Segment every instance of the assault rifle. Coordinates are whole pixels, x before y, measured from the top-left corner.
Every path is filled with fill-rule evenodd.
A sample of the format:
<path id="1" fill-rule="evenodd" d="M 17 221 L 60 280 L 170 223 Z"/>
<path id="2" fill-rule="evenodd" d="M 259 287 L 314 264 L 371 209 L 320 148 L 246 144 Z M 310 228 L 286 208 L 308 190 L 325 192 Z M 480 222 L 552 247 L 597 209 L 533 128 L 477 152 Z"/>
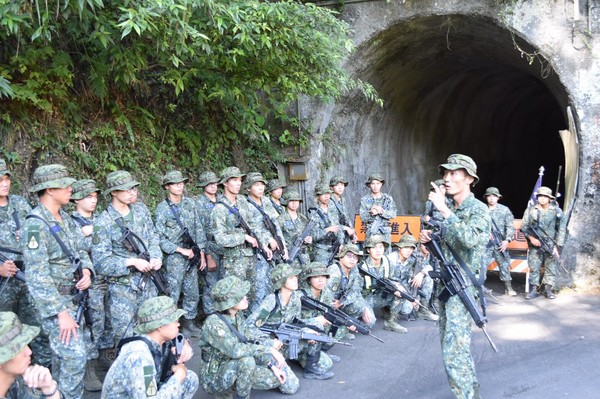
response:
<path id="1" fill-rule="evenodd" d="M 336 201 L 332 199 L 331 201 L 334 205 L 338 213 L 339 217 L 339 221 L 342 226 L 349 226 L 346 216 L 340 209 L 337 204 L 337 201 Z M 354 238 L 344 229 L 345 238 L 344 243 L 351 242 Z"/>
<path id="2" fill-rule="evenodd" d="M 332 264 L 341 244 L 336 233 L 328 232 L 326 236 L 333 237 L 331 245 L 330 255 L 326 267 Z M 309 208 L 309 212 L 311 212 L 311 218 L 316 215 L 320 217 L 323 222 L 328 224 L 327 228 L 333 226 L 333 224 L 331 221 L 319 208 L 313 207 L 314 208 Z"/>
<path id="3" fill-rule="evenodd" d="M 344 326 L 349 327 L 354 326 L 359 333 L 370 336 L 378 341 L 383 343 L 384 341 L 372 334 L 371 331 L 364 323 L 340 310 L 332 307 L 309 296 L 305 295 L 301 296 L 302 309 L 315 310 L 322 313 L 326 320 L 332 323 L 331 335 L 334 336 L 339 326 Z"/>
<path id="4" fill-rule="evenodd" d="M 282 240 L 277 231 L 277 227 L 271 217 L 266 213 L 262 207 L 255 202 L 248 196 L 248 201 L 261 213 L 264 225 L 277 244 L 278 248 L 277 250 L 273 251 L 274 255 L 278 259 L 282 260 L 285 253 L 283 240 Z"/>
<path id="5" fill-rule="evenodd" d="M 491 346 L 494 351 L 498 352 L 497 348 L 485 328 L 487 321 L 484 308 L 484 315 L 478 309 L 473 298 L 468 291 L 468 286 L 457 264 L 451 263 L 447 260 L 441 248 L 442 242 L 442 233 L 438 230 L 433 230 L 431 234 L 431 241 L 424 244 L 431 254 L 439 261 L 439 270 L 434 270 L 429 273 L 432 278 L 441 280 L 445 287 L 437 297 L 442 303 L 446 303 L 452 296 L 458 295 L 461 301 L 471 316 L 476 325 L 482 330 Z"/>
<path id="6" fill-rule="evenodd" d="M 26 281 L 25 275 L 22 270 L 24 265 L 22 260 L 13 260 L 17 268 L 19 269 L 15 275 L 14 278 L 25 283 Z M 8 286 L 8 282 L 11 277 L 1 277 L 0 279 L 2 282 L 0 288 L 0 296 Z M 22 252 L 14 250 L 8 248 L 4 248 L 0 247 L 0 250 L 3 251 L 13 253 L 18 255 L 22 255 Z M 3 263 L 7 261 L 12 260 L 5 256 L 0 252 L 0 263 Z"/>
<path id="7" fill-rule="evenodd" d="M 80 290 L 73 296 L 72 300 L 73 304 L 77 306 L 76 315 L 75 320 L 77 324 L 81 325 L 82 317 L 85 321 L 86 325 L 91 327 L 93 324 L 93 320 L 91 314 L 91 310 L 89 306 L 89 289 Z M 73 272 L 76 283 L 83 278 L 83 271 L 80 258 L 75 256 L 69 257 L 73 268 Z M 92 335 L 92 342 L 94 339 L 92 330 L 90 327 L 90 332 Z"/>
<path id="8" fill-rule="evenodd" d="M 335 339 L 327 335 L 318 334 L 309 328 L 293 324 L 282 323 L 278 324 L 264 324 L 258 328 L 262 331 L 274 335 L 282 342 L 288 345 L 289 349 L 289 357 L 292 361 L 298 358 L 298 346 L 299 340 L 311 340 L 324 343 L 332 344 L 339 344 L 347 346 L 351 346 L 351 344 L 335 340 Z"/>
<path id="9" fill-rule="evenodd" d="M 318 215 L 313 214 L 313 216 L 309 220 L 301 234 L 296 238 L 292 246 L 288 250 L 288 260 L 285 262 L 291 264 L 298 256 L 303 245 L 304 245 L 304 241 L 311 233 L 314 227 L 316 226 L 318 219 L 317 220 Z M 302 262 L 301 258 L 298 258 L 301 264 Z"/>
<path id="10" fill-rule="evenodd" d="M 424 306 L 410 294 L 406 290 L 399 282 L 388 278 L 382 278 L 377 276 L 361 265 L 358 265 L 358 269 L 360 273 L 364 276 L 368 276 L 373 280 L 374 284 L 377 288 L 382 290 L 384 294 L 395 295 L 395 292 L 400 292 L 402 298 L 406 299 L 410 302 L 415 302 L 421 306 Z"/>
<path id="11" fill-rule="evenodd" d="M 183 334 L 179 333 L 174 339 L 169 341 L 165 343 L 167 347 L 166 349 L 167 355 L 163 361 L 162 365 L 162 369 L 161 376 L 159 382 L 159 389 L 162 384 L 166 383 L 173 374 L 172 370 L 172 366 L 178 364 L 178 360 L 182 352 L 185 342 L 185 338 Z"/>
<path id="12" fill-rule="evenodd" d="M 504 238 L 502 234 L 496 225 L 496 224 L 492 219 L 492 228 L 491 230 L 492 240 L 491 240 L 496 249 L 500 249 L 502 245 L 502 241 L 504 241 Z M 501 252 L 506 261 L 510 263 L 510 257 L 506 249 L 505 251 Z"/>
<path id="13" fill-rule="evenodd" d="M 559 252 L 558 256 L 554 254 L 554 246 L 558 249 L 558 245 L 554 239 L 540 226 L 535 226 L 531 225 L 523 232 L 526 236 L 531 235 L 535 237 L 541 244 L 541 249 L 554 259 L 555 259 L 560 266 L 568 273 L 568 271 L 562 263 Z"/>
<path id="14" fill-rule="evenodd" d="M 219 203 L 223 204 L 228 210 L 236 216 L 238 224 L 237 227 L 241 227 L 245 232 L 245 233 L 253 238 L 257 241 L 257 246 L 255 249 L 258 255 L 261 255 L 267 262 L 269 258 L 263 248 L 260 241 L 257 236 L 243 218 L 237 208 L 229 206 L 229 205 L 219 200 Z"/>
<path id="15" fill-rule="evenodd" d="M 389 226 L 389 220 L 388 220 L 384 218 L 379 214 L 375 216 L 375 219 L 370 228 L 371 234 L 385 234 L 385 233 L 383 228 Z M 388 205 L 389 199 L 390 197 L 385 195 L 381 206 L 384 210 Z"/>
<path id="16" fill-rule="evenodd" d="M 201 262 L 202 251 L 191 236 L 187 227 L 184 227 L 181 236 L 183 245 L 187 247 L 192 250 L 194 255 L 192 259 L 189 259 L 188 264 L 186 268 L 186 275 L 192 268 L 196 268 Z"/>

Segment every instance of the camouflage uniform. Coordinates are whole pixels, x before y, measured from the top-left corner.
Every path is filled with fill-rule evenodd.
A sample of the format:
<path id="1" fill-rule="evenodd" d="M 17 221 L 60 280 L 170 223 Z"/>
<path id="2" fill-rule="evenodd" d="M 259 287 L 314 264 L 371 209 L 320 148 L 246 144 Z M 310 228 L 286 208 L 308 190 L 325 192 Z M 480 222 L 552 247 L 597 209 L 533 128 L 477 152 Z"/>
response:
<path id="1" fill-rule="evenodd" d="M 354 227 L 354 217 L 350 213 L 347 203 L 346 199 L 342 197 L 338 200 L 336 196 L 332 192 L 329 209 L 330 208 L 332 213 L 335 212 L 337 213 L 337 219 L 340 223 L 342 225 L 349 227 L 353 229 Z M 330 179 L 329 186 L 332 187 L 342 182 L 346 187 L 348 185 L 348 181 L 341 176 L 335 176 Z M 350 242 L 352 238 L 348 234 L 344 234 L 344 243 Z"/>
<path id="2" fill-rule="evenodd" d="M 494 209 L 488 208 L 489 209 L 492 222 L 492 229 L 497 227 L 503 240 L 508 242 L 512 241 L 514 234 L 514 225 L 513 227 L 514 216 L 508 207 L 498 203 Z M 500 279 L 502 281 L 511 281 L 512 279 L 510 273 L 510 259 L 508 249 L 503 253 L 497 248 L 492 239 L 488 242 L 486 254 L 487 263 L 493 258 L 498 264 Z M 486 190 L 484 198 L 489 195 L 494 195 L 501 199 L 501 196 L 497 188 L 491 187 Z"/>
<path id="3" fill-rule="evenodd" d="M 330 204 L 325 211 L 319 206 L 310 213 L 309 217 L 316 217 L 317 224 L 312 232 L 313 244 L 313 260 L 328 265 L 333 255 L 338 252 L 339 246 L 343 244 L 344 240 L 344 231 L 340 228 L 337 233 L 328 232 L 324 230 L 330 226 L 339 225 L 338 214 L 334 211 L 330 211 L 334 206 Z M 315 189 L 315 195 L 319 196 L 327 193 L 331 194 L 329 187 L 325 185 L 318 185 Z"/>
<path id="4" fill-rule="evenodd" d="M 268 199 L 271 204 L 274 213 L 270 215 L 275 219 L 280 215 L 285 212 L 284 204 L 285 206 L 284 200 L 280 200 L 280 203 L 278 203 L 269 195 L 272 191 L 279 188 L 284 188 L 288 186 L 283 182 L 278 179 L 271 179 L 268 183 L 266 187 L 265 193 L 268 194 Z"/>
<path id="5" fill-rule="evenodd" d="M 210 315 L 205 321 L 199 343 L 201 349 L 200 376 L 203 388 L 211 395 L 224 395 L 234 390 L 236 397 L 249 397 L 251 389 L 266 390 L 277 388 L 283 393 L 293 394 L 298 390 L 299 380 L 287 364 L 281 369 L 286 375 L 286 381 L 282 385 L 269 367 L 273 360 L 272 352 L 274 341 L 255 327 L 247 324 L 242 312 L 237 312 L 234 317 L 226 311 L 237 305 L 250 289 L 250 283 L 240 281 L 236 276 L 229 276 L 216 283 L 213 292 L 215 309 L 220 312 L 220 317 L 216 314 Z M 244 341 L 223 321 L 227 320 L 240 336 L 244 337 Z"/>
<path id="6" fill-rule="evenodd" d="M 205 269 L 205 278 L 200 280 L 203 285 L 202 300 L 203 310 L 205 314 L 209 314 L 213 312 L 212 298 L 211 293 L 212 288 L 217 281 L 223 277 L 223 271 L 221 267 L 223 252 L 223 248 L 216 243 L 214 233 L 211 222 L 211 213 L 216 203 L 214 202 L 203 193 L 197 197 L 198 216 L 206 237 L 205 253 L 208 258 L 209 254 L 214 260 L 217 266 L 215 270 L 210 271 Z M 198 185 L 203 188 L 212 183 L 218 183 L 219 179 L 212 171 L 204 172 L 200 175 Z M 217 193 L 216 196 L 217 202 L 222 200 L 222 195 Z"/>
<path id="7" fill-rule="evenodd" d="M 397 216 L 397 210 L 396 205 L 391 195 L 382 192 L 380 198 L 374 198 L 372 194 L 370 193 L 361 198 L 359 212 L 360 217 L 363 224 L 366 228 L 366 235 L 365 240 L 368 240 L 370 236 L 375 234 L 384 236 L 384 241 L 389 247 L 391 244 L 391 228 L 389 225 L 390 220 Z M 383 209 L 383 214 L 375 216 L 372 216 L 368 211 L 375 205 L 381 206 Z M 384 185 L 385 181 L 379 174 L 372 174 L 368 179 L 366 185 L 368 188 L 373 180 L 377 180 L 383 183 Z M 378 231 L 373 231 L 373 223 L 378 219 L 382 219 Z"/>
<path id="8" fill-rule="evenodd" d="M 295 241 L 303 232 L 308 222 L 308 218 L 299 212 L 297 212 L 297 218 L 293 220 L 291 216 L 286 210 L 277 217 L 277 222 L 281 229 L 284 241 L 289 251 L 293 246 Z M 303 244 L 294 263 L 296 265 L 308 265 L 310 262 L 309 252 L 307 246 Z M 294 190 L 290 190 L 284 194 L 285 201 L 294 200 L 302 201 L 299 193 Z"/>
<path id="9" fill-rule="evenodd" d="M 98 228 L 93 237 L 93 244 L 92 255 L 98 274 L 105 276 L 108 282 L 108 300 L 107 307 L 114 333 L 114 341 L 115 345 L 122 339 L 132 335 L 132 322 L 138 308 L 144 300 L 156 296 L 157 291 L 152 282 L 148 281 L 145 287 L 140 288 L 140 283 L 143 275 L 134 268 L 126 266 L 126 260 L 130 258 L 139 258 L 138 254 L 127 249 L 122 241 L 123 233 L 116 221 L 120 219 L 124 225 L 143 240 L 147 247 L 151 259 L 162 259 L 162 253 L 159 242 L 159 237 L 154 228 L 150 214 L 146 206 L 140 203 L 129 205 L 130 214 L 124 216 L 117 212 L 113 206 L 109 205 L 98 217 L 96 224 Z M 103 193 L 106 197 L 114 190 L 125 190 L 139 185 L 128 172 L 117 171 L 107 175 L 107 190 Z"/>
<path id="10" fill-rule="evenodd" d="M 182 235 L 183 231 L 179 223 L 182 223 L 195 243 L 202 251 L 205 247 L 206 237 L 202 228 L 200 217 L 195 201 L 182 195 L 180 203 L 173 203 L 167 199 L 158 204 L 155 210 L 154 224 L 160 238 L 160 246 L 165 255 L 164 265 L 166 269 L 166 276 L 169 284 L 171 297 L 176 303 L 183 294 L 182 307 L 186 313 L 184 317 L 187 320 L 194 320 L 197 315 L 200 295 L 199 291 L 198 276 L 199 270 L 197 266 L 191 268 L 187 271 L 190 260 L 176 251 L 178 247 L 185 248 L 190 246 L 184 243 Z M 162 185 L 188 181 L 177 170 L 166 174 L 163 178 Z M 173 213 L 177 212 L 177 218 Z"/>
<path id="11" fill-rule="evenodd" d="M 80 398 L 84 392 L 83 379 L 88 355 L 84 339 L 71 339 L 68 344 L 61 342 L 58 315 L 66 309 L 74 320 L 78 305 L 73 303 L 72 296 L 75 289 L 74 284 L 73 268 L 67 255 L 63 251 L 45 223 L 37 218 L 29 218 L 22 224 L 25 235 L 22 245 L 23 257 L 28 288 L 40 318 L 42 330 L 48 335 L 55 362 L 52 368 L 57 378 L 61 390 L 67 398 Z M 80 230 L 71 217 L 64 210 L 59 210 L 62 221 L 58 221 L 44 205 L 40 204 L 30 213 L 41 217 L 50 224 L 64 243 L 80 260 L 83 269 L 89 269 L 93 277 L 93 267 L 82 241 Z M 76 181 L 69 177 L 66 168 L 61 165 L 46 165 L 35 170 L 33 178 L 34 185 L 29 192 L 39 192 L 48 188 L 68 188 Z M 80 323 L 78 333 L 81 338 L 84 334 L 84 323 Z"/>
<path id="12" fill-rule="evenodd" d="M 197 374 L 188 369 L 186 376 L 181 384 L 173 375 L 161 384 L 160 377 L 170 349 L 168 341 L 162 345 L 155 341 L 147 335 L 160 327 L 176 321 L 186 312 L 178 309 L 170 297 L 162 296 L 146 300 L 140 307 L 137 318 L 137 324 L 135 332 L 147 340 L 134 340 L 124 344 L 117 358 L 106 375 L 101 397 L 103 399 L 141 398 L 154 397 L 161 399 L 191 399 L 199 387 L 199 382 Z"/>

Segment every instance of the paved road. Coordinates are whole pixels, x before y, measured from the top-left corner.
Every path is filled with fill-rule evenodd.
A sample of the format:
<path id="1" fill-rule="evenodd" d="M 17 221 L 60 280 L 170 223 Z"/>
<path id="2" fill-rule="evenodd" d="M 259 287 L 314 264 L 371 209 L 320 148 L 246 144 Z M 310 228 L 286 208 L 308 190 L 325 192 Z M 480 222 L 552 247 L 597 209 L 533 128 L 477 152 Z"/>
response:
<path id="1" fill-rule="evenodd" d="M 599 367 L 600 360 L 600 296 L 570 292 L 560 293 L 554 301 L 541 297 L 532 301 L 525 301 L 523 282 L 518 280 L 513 284 L 521 295 L 511 298 L 503 296 L 498 278 L 491 274 L 486 285 L 493 288 L 502 305 L 490 303 L 488 331 L 499 348 L 499 353 L 494 353 L 478 328 L 474 326 L 472 347 L 483 398 L 553 399 L 562 398 L 595 399 L 600 397 Z M 452 398 L 442 366 L 438 332 L 434 323 L 425 321 L 402 322 L 410 331 L 402 335 L 384 331 L 380 320 L 373 332 L 385 341 L 384 345 L 366 336 L 358 336 L 351 347 L 335 347 L 331 352 L 342 356 L 342 362 L 334 366 L 335 377 L 329 381 L 302 380 L 296 398 L 316 398 L 322 397 L 351 399 L 408 398 L 446 399 Z M 282 397 L 278 391 L 263 392 L 253 391 L 252 398 L 269 398 Z M 210 398 L 201 389 L 194 398 Z M 99 398 L 97 394 L 88 394 L 85 398 Z M 301 369 L 293 367 L 300 377 Z M 198 366 L 192 361 L 192 370 Z"/>

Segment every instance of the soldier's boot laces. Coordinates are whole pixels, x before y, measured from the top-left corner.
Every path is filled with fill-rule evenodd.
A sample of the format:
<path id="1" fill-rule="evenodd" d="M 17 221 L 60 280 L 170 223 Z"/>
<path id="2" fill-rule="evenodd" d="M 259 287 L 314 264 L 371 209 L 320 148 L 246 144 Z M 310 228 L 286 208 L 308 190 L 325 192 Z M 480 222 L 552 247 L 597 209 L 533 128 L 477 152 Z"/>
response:
<path id="1" fill-rule="evenodd" d="M 556 297 L 552 290 L 552 285 L 548 284 L 546 284 L 545 287 L 544 295 L 549 299 L 555 299 Z"/>
<path id="2" fill-rule="evenodd" d="M 307 357 L 306 365 L 304 369 L 304 378 L 309 379 L 313 379 L 324 380 L 332 378 L 335 374 L 333 372 L 321 369 L 319 366 L 320 354 L 320 350 L 316 354 L 308 354 Z"/>
<path id="3" fill-rule="evenodd" d="M 509 281 L 504 282 L 506 290 L 505 289 L 505 294 L 509 296 L 515 296 L 517 295 L 516 291 L 512 288 L 510 279 Z"/>
<path id="4" fill-rule="evenodd" d="M 424 307 L 421 307 L 418 312 L 419 318 L 430 321 L 437 321 L 439 320 L 439 316 L 435 314 L 428 309 Z"/>
<path id="5" fill-rule="evenodd" d="M 540 296 L 540 295 L 537 290 L 539 286 L 535 285 L 531 285 L 530 287 L 530 291 L 525 297 L 525 299 L 532 300 L 530 299 L 534 299 Z"/>
<path id="6" fill-rule="evenodd" d="M 187 319 L 183 318 L 181 321 L 182 327 L 182 332 L 184 336 L 189 337 L 199 338 L 200 336 L 201 331 L 195 324 L 193 319 Z"/>
<path id="7" fill-rule="evenodd" d="M 96 373 L 96 360 L 87 360 L 84 378 L 84 387 L 86 391 L 93 392 L 97 392 L 102 390 L 102 383 L 99 379 Z"/>

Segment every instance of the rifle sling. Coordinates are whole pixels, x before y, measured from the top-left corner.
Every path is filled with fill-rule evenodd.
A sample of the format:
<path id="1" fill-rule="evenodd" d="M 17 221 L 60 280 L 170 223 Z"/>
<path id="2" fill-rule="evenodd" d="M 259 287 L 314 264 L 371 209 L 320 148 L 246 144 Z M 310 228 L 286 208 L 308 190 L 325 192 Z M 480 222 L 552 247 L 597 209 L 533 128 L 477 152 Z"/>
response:
<path id="1" fill-rule="evenodd" d="M 245 344 L 248 343 L 247 339 L 231 324 L 223 314 L 216 312 L 212 314 L 214 314 L 222 320 L 227 326 L 238 338 L 241 342 Z"/>
<path id="2" fill-rule="evenodd" d="M 172 214 L 173 214 L 174 218 L 181 230 L 181 234 L 183 235 L 186 231 L 186 227 L 181 220 L 178 209 L 177 209 L 172 201 L 168 198 L 165 199 L 169 207 Z"/>
<path id="3" fill-rule="evenodd" d="M 49 229 L 50 232 L 59 245 L 64 254 L 68 257 L 73 264 L 77 258 L 73 252 L 61 238 L 57 233 L 61 230 L 60 226 L 56 223 L 53 227 L 42 217 L 35 214 L 31 214 L 26 217 L 26 219 L 31 219 L 33 218 L 38 219 L 45 223 Z"/>
<path id="4" fill-rule="evenodd" d="M 144 342 L 147 346 L 152 355 L 156 373 L 157 376 L 160 376 L 162 371 L 162 354 L 160 351 L 156 351 L 153 347 L 153 345 L 148 337 L 142 336 L 131 336 L 133 337 L 124 338 L 120 340 L 117 346 L 116 352 L 116 356 L 118 356 L 123 346 L 131 342 L 140 341 Z"/>
<path id="5" fill-rule="evenodd" d="M 148 249 L 144 241 L 135 233 L 124 224 L 122 215 L 119 217 L 114 219 L 115 223 L 118 225 L 121 230 L 122 234 L 126 237 L 127 235 L 131 235 L 133 238 L 141 244 L 143 248 L 145 253 L 149 253 Z M 141 256 L 142 252 L 138 246 L 134 247 L 137 248 L 138 252 L 137 254 Z"/>
<path id="6" fill-rule="evenodd" d="M 483 290 L 483 286 L 485 279 L 485 271 L 487 266 L 485 262 L 481 262 L 481 267 L 479 279 L 477 279 L 471 270 L 467 266 L 464 261 L 452 247 L 447 242 L 446 244 L 452 255 L 459 265 L 465 272 L 471 281 L 473 286 L 477 288 L 479 294 L 480 304 L 483 312 L 483 316 L 486 316 L 486 308 L 484 294 Z"/>

